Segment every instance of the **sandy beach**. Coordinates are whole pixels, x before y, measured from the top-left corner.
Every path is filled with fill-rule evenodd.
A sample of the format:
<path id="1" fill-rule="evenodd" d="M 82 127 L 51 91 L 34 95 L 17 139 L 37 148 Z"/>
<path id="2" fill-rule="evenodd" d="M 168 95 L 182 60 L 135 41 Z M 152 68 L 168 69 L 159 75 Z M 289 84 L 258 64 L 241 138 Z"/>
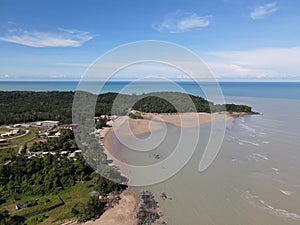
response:
<path id="1" fill-rule="evenodd" d="M 185 128 L 197 126 L 201 124 L 209 123 L 214 120 L 223 119 L 228 120 L 232 119 L 232 117 L 241 115 L 238 113 L 233 114 L 225 113 L 193 113 L 169 114 L 147 113 L 142 113 L 143 119 L 132 119 L 126 116 L 119 117 L 113 124 L 112 128 L 105 128 L 101 131 L 101 135 L 104 139 L 104 144 L 106 148 L 109 148 L 109 144 L 106 140 L 106 135 L 113 129 L 115 133 L 120 132 L 124 135 L 135 135 L 135 136 L 164 129 L 166 127 L 164 123 L 168 123 L 173 125 L 179 128 Z"/>
<path id="2" fill-rule="evenodd" d="M 166 129 L 166 123 L 171 124 L 179 128 L 186 128 L 198 126 L 202 124 L 209 123 L 215 120 L 220 120 L 224 119 L 227 121 L 231 119 L 240 115 L 239 113 L 232 114 L 226 113 L 196 113 L 168 114 L 146 113 L 142 113 L 143 119 L 132 119 L 127 116 L 120 117 L 111 123 L 112 127 L 106 127 L 102 129 L 100 133 L 100 137 L 103 138 L 103 142 L 104 150 L 107 156 L 108 160 L 112 161 L 111 165 L 119 168 L 122 175 L 126 177 L 126 168 L 120 168 L 120 165 L 114 161 L 114 157 L 121 161 L 118 155 L 115 151 L 116 146 L 115 145 L 116 143 L 112 141 L 116 136 L 123 137 L 137 136 L 154 132 L 161 130 Z M 113 135 L 114 137 L 108 137 Z"/>
<path id="3" fill-rule="evenodd" d="M 123 135 L 133 135 L 137 136 L 143 134 L 167 128 L 164 123 L 168 123 L 180 128 L 184 128 L 198 126 L 202 124 L 208 123 L 214 120 L 222 119 L 229 120 L 233 117 L 228 113 L 215 113 L 211 114 L 207 113 L 194 113 L 172 114 L 165 114 L 143 113 L 142 115 L 144 119 L 132 119 L 126 116 L 120 117 L 112 123 L 112 127 L 102 129 L 100 136 L 103 138 L 104 150 L 107 155 L 108 160 L 112 160 L 111 166 L 119 167 L 121 174 L 128 177 L 126 172 L 126 168 L 120 168 L 118 163 L 114 162 L 112 155 L 115 157 L 114 147 L 114 142 L 110 140 L 116 137 L 107 137 L 113 135 L 117 132 L 119 132 Z M 136 224 L 135 216 L 136 212 L 136 208 L 139 200 L 133 190 L 130 189 L 125 191 L 121 194 L 121 199 L 118 205 L 115 207 L 106 211 L 99 219 L 85 223 L 89 225 L 107 224 L 122 225 L 131 225 Z"/>
<path id="4" fill-rule="evenodd" d="M 135 225 L 136 223 L 136 211 L 138 204 L 138 199 L 134 191 L 129 188 L 129 189 L 126 190 L 120 195 L 121 199 L 118 205 L 108 210 L 98 219 L 94 221 L 89 221 L 83 224 L 88 225 Z"/>

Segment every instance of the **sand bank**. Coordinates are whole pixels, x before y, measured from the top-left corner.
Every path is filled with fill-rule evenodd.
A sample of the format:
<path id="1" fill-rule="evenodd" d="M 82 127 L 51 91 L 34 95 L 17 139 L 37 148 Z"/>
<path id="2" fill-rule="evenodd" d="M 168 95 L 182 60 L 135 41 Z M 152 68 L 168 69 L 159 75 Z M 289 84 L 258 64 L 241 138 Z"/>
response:
<path id="1" fill-rule="evenodd" d="M 166 128 L 166 122 L 180 128 L 192 127 L 211 122 L 211 121 L 221 119 L 229 120 L 233 117 L 228 113 L 215 113 L 211 114 L 207 113 L 194 113 L 172 114 L 164 114 L 144 113 L 142 115 L 144 119 L 131 119 L 126 116 L 118 118 L 112 125 L 112 128 L 105 128 L 101 131 L 100 135 L 103 139 L 105 153 L 107 154 L 108 160 L 113 160 L 112 154 L 115 158 L 117 144 L 113 140 L 116 132 L 120 132 L 123 135 L 133 135 L 137 136 L 145 133 L 154 132 Z M 136 194 L 131 190 L 126 190 L 121 195 L 122 198 L 117 206 L 106 211 L 98 220 L 84 223 L 90 225 L 106 224 L 123 225 L 132 225 L 136 224 L 136 211 L 139 200 Z M 128 175 L 125 168 L 119 167 L 122 175 L 128 178 Z M 111 165 L 118 167 L 118 163 L 113 161 Z"/>
<path id="2" fill-rule="evenodd" d="M 144 119 L 132 119 L 126 116 L 123 116 L 117 119 L 113 124 L 113 128 L 114 132 L 119 132 L 123 135 L 133 135 L 137 136 L 145 133 L 154 132 L 166 128 L 165 123 L 171 124 L 179 128 L 185 128 L 197 126 L 201 124 L 209 123 L 214 120 L 222 119 L 229 120 L 233 117 L 240 114 L 218 113 L 198 113 L 164 114 L 148 113 L 144 113 L 140 115 L 142 115 Z M 106 135 L 110 132 L 111 128 L 105 128 L 101 131 L 101 135 L 104 139 L 104 145 L 109 149 L 109 144 L 106 140 Z"/>
<path id="3" fill-rule="evenodd" d="M 102 214 L 100 218 L 94 221 L 89 221 L 83 224 L 88 225 L 136 225 L 136 212 L 138 204 L 138 198 L 134 192 L 134 191 L 130 189 L 130 188 L 126 190 L 120 195 L 121 199 L 118 205 L 108 210 L 103 214 Z"/>

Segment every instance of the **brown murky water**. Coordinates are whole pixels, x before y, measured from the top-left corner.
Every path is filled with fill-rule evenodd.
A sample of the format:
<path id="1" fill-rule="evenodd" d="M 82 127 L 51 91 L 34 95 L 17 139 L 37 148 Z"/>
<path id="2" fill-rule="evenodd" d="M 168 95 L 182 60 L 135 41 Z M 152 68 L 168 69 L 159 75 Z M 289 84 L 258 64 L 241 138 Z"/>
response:
<path id="1" fill-rule="evenodd" d="M 197 148 L 190 161 L 173 177 L 157 184 L 143 187 L 136 187 L 137 192 L 143 189 L 152 191 L 157 198 L 164 214 L 164 219 L 171 225 L 272 225 L 293 225 L 300 224 L 300 118 L 299 113 L 300 107 L 299 100 L 251 98 L 231 98 L 232 102 L 249 104 L 253 106 L 255 110 L 263 112 L 263 115 L 255 116 L 248 116 L 234 119 L 228 127 L 221 150 L 212 165 L 206 171 L 199 173 L 198 167 L 209 132 L 209 125 L 204 125 Z M 162 144 L 153 150 L 146 153 L 139 154 L 121 145 L 119 146 L 119 150 L 124 160 L 132 164 L 140 165 L 146 163 L 154 163 L 156 159 L 150 156 L 157 153 L 167 156 L 171 153 L 173 148 L 177 141 L 180 130 L 171 126 L 168 129 L 168 134 Z M 163 192 L 168 196 L 164 201 L 160 196 Z M 186 144 L 182 150 L 183 152 L 190 146 Z M 151 173 L 144 176 L 157 176 Z M 193 132 L 193 128 L 189 128 L 189 132 Z"/>

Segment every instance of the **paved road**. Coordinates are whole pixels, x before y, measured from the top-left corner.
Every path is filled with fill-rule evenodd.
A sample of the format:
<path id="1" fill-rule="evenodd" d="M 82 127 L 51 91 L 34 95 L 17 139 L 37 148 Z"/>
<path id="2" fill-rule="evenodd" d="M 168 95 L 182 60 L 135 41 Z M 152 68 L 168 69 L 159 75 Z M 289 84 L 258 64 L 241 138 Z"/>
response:
<path id="1" fill-rule="evenodd" d="M 21 135 L 9 138 L 6 140 L 10 140 L 22 137 L 28 134 L 29 132 L 29 130 L 25 130 L 25 133 Z"/>

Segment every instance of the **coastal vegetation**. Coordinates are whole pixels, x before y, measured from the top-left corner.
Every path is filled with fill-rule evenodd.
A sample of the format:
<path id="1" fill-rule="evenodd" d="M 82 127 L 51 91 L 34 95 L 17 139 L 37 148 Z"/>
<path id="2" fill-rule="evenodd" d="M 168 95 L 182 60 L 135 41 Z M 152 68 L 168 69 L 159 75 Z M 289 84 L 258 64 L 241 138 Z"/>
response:
<path id="1" fill-rule="evenodd" d="M 74 137 L 73 131 L 69 129 L 60 129 L 60 137 L 49 137 L 43 142 L 34 142 L 31 146 L 24 145 L 23 149 L 17 155 L 12 155 L 6 163 L 0 165 L 0 224 L 37 224 L 43 221 L 48 221 L 56 219 L 70 219 L 75 217 L 80 221 L 84 221 L 97 217 L 104 212 L 104 205 L 98 201 L 98 195 L 104 196 L 113 191 L 119 191 L 127 187 L 112 181 L 95 172 L 87 163 L 82 154 L 74 154 L 74 158 L 69 156 L 68 152 L 76 152 L 77 146 Z M 116 177 L 121 175 L 106 163 L 102 168 L 108 173 L 115 173 Z M 57 207 L 63 208 L 65 218 L 59 218 L 60 211 L 55 211 Z M 105 153 L 98 153 L 99 157 L 101 156 L 106 160 Z M 75 194 L 79 190 L 85 194 L 80 196 Z M 15 207 L 17 210 L 6 211 Z M 94 191 L 97 195 L 91 195 Z M 47 223 L 52 225 L 52 222 Z"/>
<path id="2" fill-rule="evenodd" d="M 95 111 L 95 116 L 116 114 L 117 115 L 124 115 L 128 113 L 128 109 L 131 108 L 143 112 L 164 113 L 187 112 L 217 112 L 221 111 L 240 112 L 251 112 L 251 107 L 244 105 L 227 104 L 223 105 L 218 105 L 208 101 L 201 97 L 175 92 L 158 92 L 154 93 L 137 95 L 129 95 L 114 93 L 99 94 L 96 104 Z M 35 92 L 21 91 L 3 92 L 0 92 L 0 125 L 5 124 L 11 124 L 47 120 L 56 120 L 62 123 L 71 123 L 72 117 L 72 105 L 74 96 L 74 92 L 60 92 L 56 91 L 48 92 Z M 185 100 L 188 96 L 194 102 L 194 106 L 190 104 Z M 116 107 L 114 104 L 116 98 L 119 99 Z M 85 93 L 87 97 L 91 96 L 93 94 Z"/>
<path id="3" fill-rule="evenodd" d="M 133 119 L 143 119 L 143 118 L 140 113 L 136 112 L 137 113 L 131 113 L 133 112 L 129 113 L 129 115 L 128 116 Z"/>
<path id="4" fill-rule="evenodd" d="M 76 142 L 73 127 L 64 126 L 72 122 L 72 106 L 75 92 L 14 92 L 0 92 L 0 118 L 1 132 L 6 133 L 18 128 L 18 134 L 4 138 L 0 144 L 0 224 L 37 224 L 41 223 L 48 224 L 57 224 L 75 218 L 79 221 L 83 222 L 101 215 L 107 207 L 107 202 L 98 200 L 101 195 L 104 199 L 111 193 L 118 193 L 126 187 L 126 178 L 122 177 L 119 171 L 110 165 L 94 130 L 81 130 L 76 137 Z M 97 99 L 95 109 L 95 129 L 106 127 L 111 115 L 126 115 L 134 119 L 143 119 L 141 112 L 152 113 L 205 112 L 221 112 L 225 111 L 251 113 L 252 109 L 248 106 L 231 104 L 217 105 L 200 97 L 176 92 L 160 92 L 137 95 L 129 95 L 114 93 L 107 93 L 97 96 L 82 91 L 82 99 L 91 97 Z M 46 120 L 59 121 L 60 125 L 56 124 L 50 128 L 37 125 L 37 121 L 44 121 Z M 158 215 L 155 213 L 153 219 Z"/>

